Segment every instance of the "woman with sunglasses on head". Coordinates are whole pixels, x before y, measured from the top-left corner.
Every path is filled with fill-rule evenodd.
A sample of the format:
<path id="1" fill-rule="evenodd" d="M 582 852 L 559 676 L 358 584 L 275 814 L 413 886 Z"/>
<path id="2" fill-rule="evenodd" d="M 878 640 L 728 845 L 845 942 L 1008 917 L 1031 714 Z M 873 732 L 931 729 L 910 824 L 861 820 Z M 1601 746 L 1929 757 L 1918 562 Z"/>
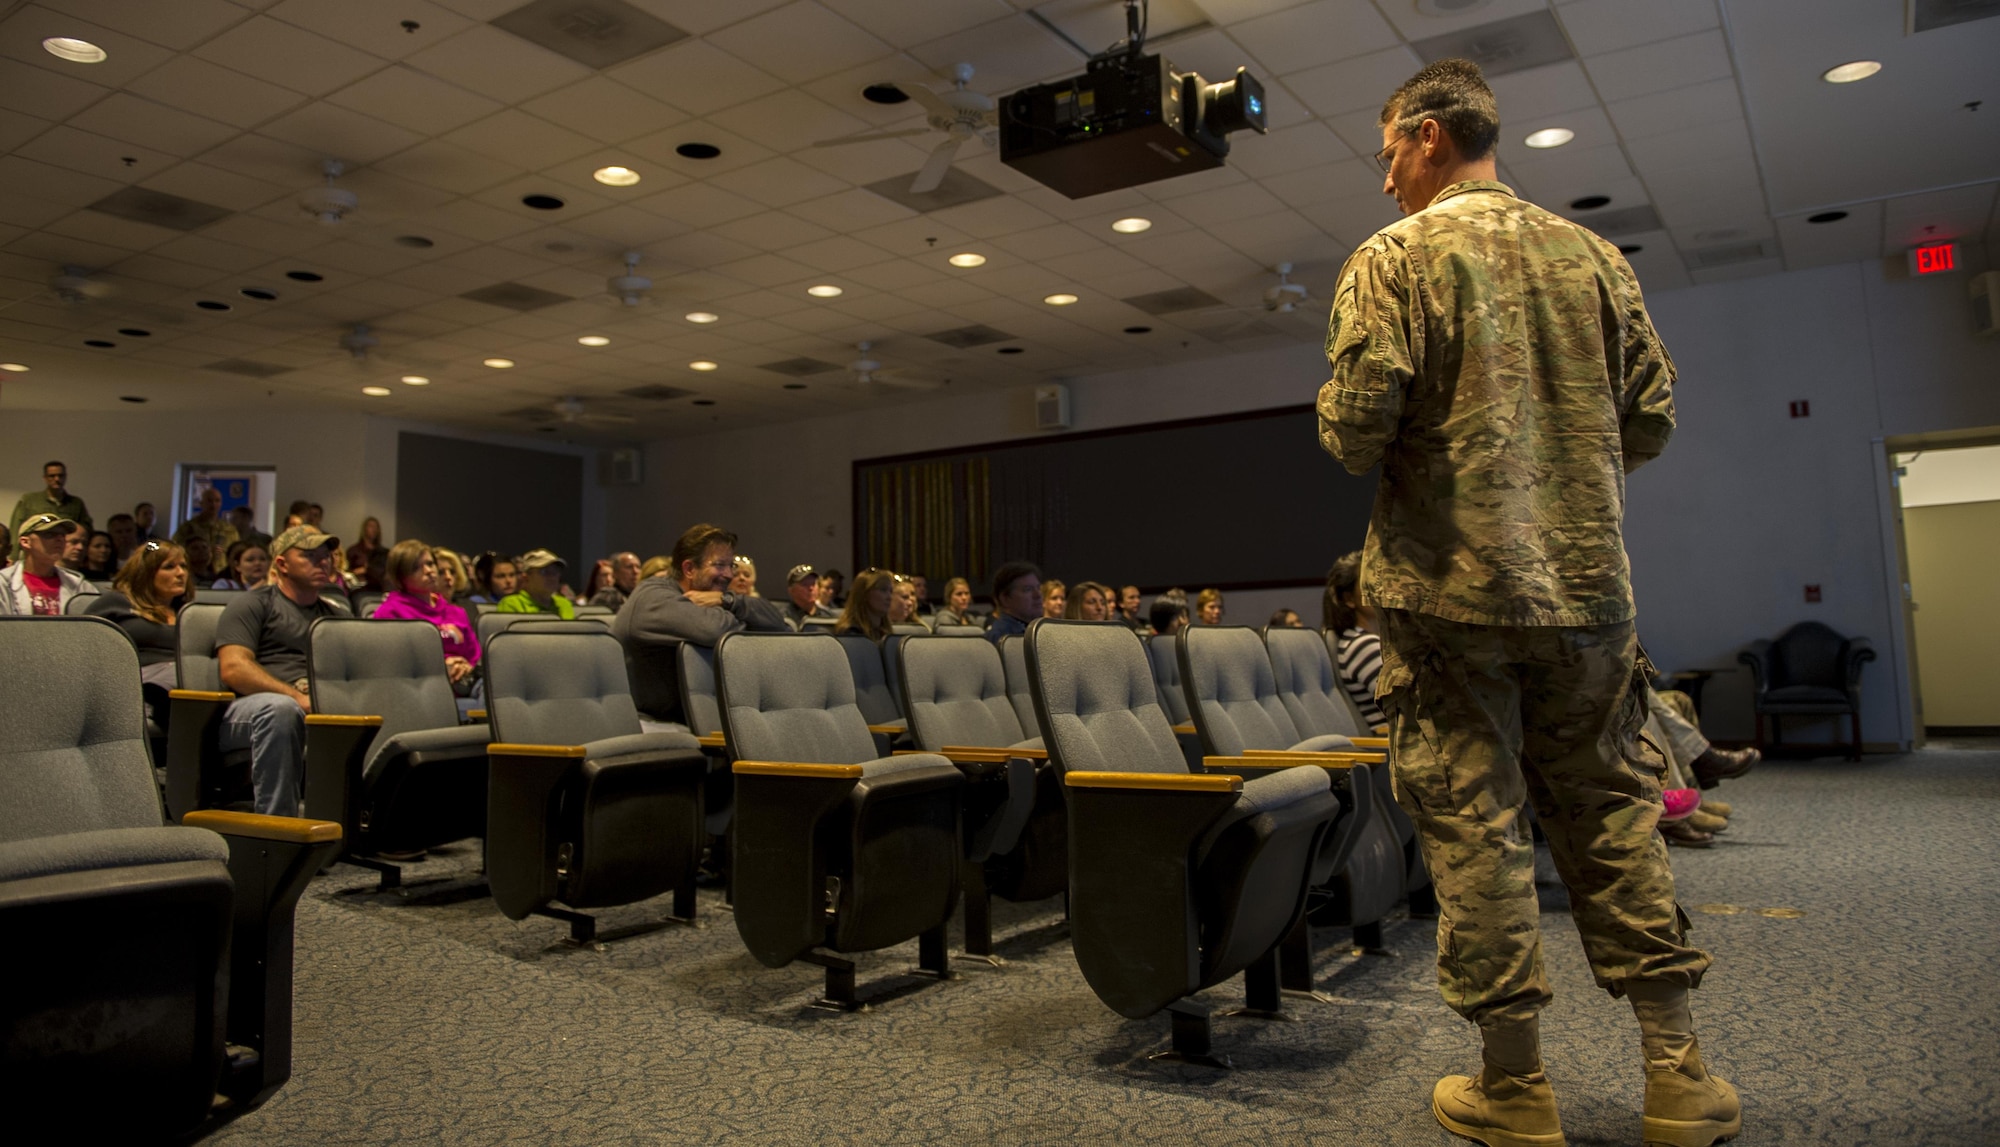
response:
<path id="1" fill-rule="evenodd" d="M 93 601 L 85 612 L 111 620 L 129 635 L 138 649 L 142 683 L 167 691 L 177 687 L 178 607 L 192 599 L 192 585 L 185 550 L 176 543 L 154 539 L 138 547 L 113 577 L 113 588 Z"/>

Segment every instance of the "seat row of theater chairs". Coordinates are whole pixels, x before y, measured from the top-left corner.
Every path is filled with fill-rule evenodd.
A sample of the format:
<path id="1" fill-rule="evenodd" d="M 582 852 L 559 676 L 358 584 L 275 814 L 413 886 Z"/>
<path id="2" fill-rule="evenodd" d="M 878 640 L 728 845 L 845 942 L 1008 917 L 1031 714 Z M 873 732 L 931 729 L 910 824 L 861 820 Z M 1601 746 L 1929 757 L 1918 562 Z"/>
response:
<path id="1" fill-rule="evenodd" d="M 1282 988 L 1312 991 L 1309 920 L 1356 925 L 1361 938 L 1407 892 L 1420 908 L 1425 883 L 1387 789 L 1380 741 L 1362 736 L 1318 632 L 1211 627 L 1148 643 L 1119 624 L 1044 620 L 998 646 L 929 635 L 730 634 L 715 649 L 667 644 L 625 651 L 598 622 L 505 618 L 486 648 L 487 723 L 461 725 L 434 631 L 425 622 L 324 619 L 313 626 L 303 821 L 226 811 L 248 791 L 245 763 L 215 751 L 214 728 L 229 695 L 201 687 L 213 669 L 213 604 L 185 606 L 165 783 L 168 822 L 231 831 L 227 868 L 262 912 L 236 911 L 236 977 L 217 981 L 218 960 L 171 963 L 189 982 L 150 969 L 151 991 L 194 1019 L 214 1010 L 216 983 L 231 983 L 227 1056 L 219 1028 L 192 1030 L 208 1088 L 249 1103 L 280 1087 L 289 1068 L 290 913 L 310 874 L 340 858 L 371 866 L 393 885 L 399 870 L 373 855 L 481 836 L 494 902 L 513 920 L 539 914 L 569 921 L 573 940 L 596 938 L 590 911 L 672 893 L 673 919 L 694 917 L 696 868 L 709 841 L 726 839 L 728 892 L 743 943 L 767 967 L 806 961 L 826 968 L 824 1006 L 858 1007 L 853 956 L 918 939 L 920 970 L 948 978 L 947 922 L 963 897 L 968 955 L 994 960 L 987 897 L 1034 901 L 1066 891 L 1073 949 L 1087 981 L 1108 1006 L 1133 1019 L 1171 1010 L 1174 1056 L 1213 1063 L 1208 1012 L 1186 998 L 1243 972 L 1249 1015 L 1279 1015 Z M 184 913 L 186 829 L 161 828 L 157 798 L 131 795 L 148 778 L 131 647 L 117 628 L 93 618 L 7 618 L 0 626 L 0 699 L 29 695 L 41 719 L 25 753 L 90 759 L 56 779 L 69 813 L 50 821 L 57 835 L 135 833 L 130 851 L 85 848 L 67 875 L 117 884 L 122 924 L 99 919 L 97 929 L 173 932 L 190 952 L 230 919 L 226 886 L 214 919 Z M 19 891 L 47 873 L 16 862 L 0 873 L 0 911 L 13 935 L 40 934 L 52 899 Z M 117 989 L 111 969 L 98 968 L 54 997 L 86 1010 Z M 19 821 L 1 848 L 29 857 L 47 843 L 35 820 Z M 188 1052 L 155 1031 L 138 1047 L 182 1064 Z M 144 1056 L 122 1047 L 105 1051 L 121 1070 L 150 1071 Z M 204 843 L 208 887 L 221 871 L 219 846 Z M 11 944 L 7 960 L 67 958 Z"/>

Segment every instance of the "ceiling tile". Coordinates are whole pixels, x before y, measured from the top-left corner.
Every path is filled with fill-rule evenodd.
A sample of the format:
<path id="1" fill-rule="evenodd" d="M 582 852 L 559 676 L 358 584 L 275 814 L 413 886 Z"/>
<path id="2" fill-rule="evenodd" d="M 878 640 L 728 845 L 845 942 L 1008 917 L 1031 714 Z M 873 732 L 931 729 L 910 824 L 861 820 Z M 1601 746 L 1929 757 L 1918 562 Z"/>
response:
<path id="1" fill-rule="evenodd" d="M 252 127 L 299 104 L 305 97 L 301 94 L 188 55 L 181 55 L 127 85 L 132 93 L 171 107 L 242 128 Z"/>
<path id="2" fill-rule="evenodd" d="M 832 139 L 867 130 L 869 125 L 802 91 L 790 89 L 714 113 L 708 117 L 709 121 L 764 146 L 783 152 L 806 147 L 820 140 Z"/>
<path id="3" fill-rule="evenodd" d="M 0 55 L 37 68 L 75 75 L 80 73 L 93 83 L 119 87 L 165 62 L 173 53 L 168 49 L 79 18 L 34 5 L 9 5 L 13 13 L 0 20 Z M 57 59 L 42 47 L 43 39 L 56 36 L 79 37 L 104 48 L 108 58 L 93 64 L 77 64 Z M 18 82 L 35 82 L 32 73 Z"/>
<path id="4" fill-rule="evenodd" d="M 286 196 L 291 189 L 196 162 L 177 165 L 143 181 L 142 186 L 238 211 L 247 211 Z"/>
<path id="5" fill-rule="evenodd" d="M 1744 116 L 1743 100 L 1734 79 L 1722 79 L 1661 93 L 1609 103 L 1607 110 L 1621 137 L 1630 141 L 1671 133 L 1702 125 L 1742 120 Z"/>
<path id="6" fill-rule="evenodd" d="M 693 34 L 700 35 L 735 23 L 786 2 L 786 0 L 730 0 L 724 5 L 711 0 L 626 0 L 634 6 Z M 492 0 L 511 7 L 516 0 Z"/>
<path id="7" fill-rule="evenodd" d="M 226 170 L 286 186 L 300 186 L 319 177 L 325 153 L 261 135 L 247 134 L 237 137 L 198 157 L 200 162 Z"/>
<path id="8" fill-rule="evenodd" d="M 1230 220 L 1242 219 L 1284 209 L 1285 204 L 1256 184 L 1247 182 L 1238 185 L 1178 198 L 1173 201 L 1174 211 L 1198 226 L 1207 226 Z"/>
<path id="9" fill-rule="evenodd" d="M 14 152 L 20 156 L 121 183 L 134 183 L 165 170 L 178 162 L 175 157 L 107 138 L 65 125 L 48 130 Z M 136 161 L 129 166 L 123 162 L 127 157 Z"/>
<path id="10" fill-rule="evenodd" d="M 839 232 L 849 233 L 873 226 L 916 217 L 911 210 L 860 188 L 851 188 L 790 205 L 791 213 Z"/>
<path id="11" fill-rule="evenodd" d="M 1717 27 L 1718 17 L 1714 0 L 1584 0 L 1562 4 L 1557 8 L 1557 16 L 1578 52 L 1588 57 Z"/>
<path id="12" fill-rule="evenodd" d="M 595 150 L 597 143 L 544 120 L 510 108 L 449 133 L 446 140 L 497 160 L 519 164 L 523 156 L 532 156 L 538 165 L 560 162 Z"/>
<path id="13" fill-rule="evenodd" d="M 1302 207 L 1351 198 L 1359 191 L 1379 182 L 1381 175 L 1374 165 L 1365 161 L 1349 159 L 1344 161 L 1261 179 L 1258 184 L 1290 207 Z"/>
<path id="14" fill-rule="evenodd" d="M 146 251 L 185 233 L 171 229 L 124 219 L 108 217 L 96 212 L 81 211 L 50 223 L 42 229 L 45 235 L 63 237 L 132 252 Z M 90 260 L 99 265 L 106 265 L 102 259 Z"/>
<path id="15" fill-rule="evenodd" d="M 475 25 L 444 41 L 408 56 L 406 64 L 495 100 L 511 104 L 575 83 L 591 75 L 591 69 L 490 25 Z"/>
<path id="16" fill-rule="evenodd" d="M 1267 135 L 1244 134 L 1233 137 L 1229 163 L 1245 174 L 1258 179 L 1270 176 L 1352 159 L 1355 153 L 1323 123 L 1313 122 L 1275 131 Z"/>
<path id="17" fill-rule="evenodd" d="M 692 121 L 659 133 L 629 141 L 621 146 L 636 157 L 697 180 L 713 178 L 720 173 L 760 161 L 774 154 L 771 150 L 706 121 Z M 680 155 L 677 150 L 682 144 L 705 143 L 720 149 L 721 155 L 708 159 L 693 159 Z"/>
<path id="18" fill-rule="evenodd" d="M 268 259 L 268 254 L 254 249 L 223 242 L 200 235 L 187 235 L 153 249 L 153 253 L 164 258 L 176 260 L 225 272 L 243 272 L 260 265 Z M 238 303 L 244 302 L 240 298 L 229 300 Z"/>
<path id="19" fill-rule="evenodd" d="M 1337 60 L 1390 48 L 1400 41 L 1395 29 L 1370 5 L 1353 3 L 1349 0 L 1319 0 L 1228 26 L 1229 35 L 1251 53 L 1273 75 L 1286 75 Z"/>
<path id="20" fill-rule="evenodd" d="M 1452 15 L 1432 15 L 1419 10 L 1413 2 L 1383 4 L 1379 6 L 1408 40 L 1419 40 L 1446 33 L 1486 25 L 1547 8 L 1546 0 L 1494 0 L 1488 4 L 1456 6 L 1463 10 Z M 1439 9 L 1448 7 L 1440 3 Z"/>
<path id="21" fill-rule="evenodd" d="M 685 114 L 626 85 L 600 76 L 595 76 L 523 103 L 523 110 L 604 143 L 617 143 L 663 130 L 687 119 Z"/>
<path id="22" fill-rule="evenodd" d="M 973 237 L 988 238 L 1013 232 L 1047 225 L 1057 221 L 1052 217 L 1029 205 L 1007 197 L 998 197 L 938 211 L 923 217 L 945 228 L 952 229 Z"/>
<path id="23" fill-rule="evenodd" d="M 708 42 L 740 58 L 755 58 L 760 68 L 796 85 L 891 54 L 889 45 L 813 0 L 801 0 L 707 35 Z"/>
<path id="24" fill-rule="evenodd" d="M 1491 81 L 1503 124 L 1510 125 L 1507 135 L 1519 136 L 1551 123 L 1569 126 L 1562 116 L 1579 111 L 1597 111 L 1600 105 L 1596 94 L 1579 63 L 1572 60 L 1496 77 Z"/>
<path id="25" fill-rule="evenodd" d="M 1013 14 L 1013 10 L 1001 0 L 823 0 L 826 6 L 885 41 L 900 47 L 923 42 L 964 31 Z"/>
<path id="26" fill-rule="evenodd" d="M 246 17 L 244 9 L 223 0 L 174 0 L 170 5 L 154 0 L 40 0 L 40 6 L 88 19 L 99 24 L 167 48 L 186 50 Z"/>
<path id="27" fill-rule="evenodd" d="M 500 110 L 501 104 L 403 65 L 380 70 L 326 97 L 328 101 L 427 136 L 439 135 Z"/>
<path id="28" fill-rule="evenodd" d="M 717 272 L 760 286 L 775 287 L 781 284 L 796 284 L 801 298 L 808 298 L 802 294 L 807 280 L 813 280 L 817 273 L 802 264 L 767 253 L 715 267 Z"/>
<path id="29" fill-rule="evenodd" d="M 402 151 L 377 163 L 377 168 L 425 185 L 461 194 L 472 194 L 500 184 L 518 173 L 516 166 L 443 141 L 428 141 Z"/>
<path id="30" fill-rule="evenodd" d="M 422 0 L 343 0 L 330 4 L 320 0 L 286 0 L 266 10 L 268 15 L 386 59 L 398 60 L 469 28 L 473 21 L 444 7 Z M 404 21 L 415 22 L 416 28 L 405 28 Z"/>
<path id="31" fill-rule="evenodd" d="M 1995 205 L 1996 183 L 1898 197 L 1885 203 L 1882 255 L 1900 254 L 1909 247 L 1924 242 L 1943 239 L 1979 240 Z"/>
<path id="32" fill-rule="evenodd" d="M 24 143 L 52 127 L 52 122 L 40 118 L 0 108 L 0 154 L 12 152 Z"/>
<path id="33" fill-rule="evenodd" d="M 716 188 L 770 207 L 779 207 L 836 194 L 849 189 L 845 183 L 782 156 L 716 176 L 708 182 Z"/>
<path id="34" fill-rule="evenodd" d="M 763 208 L 757 203 L 708 184 L 692 183 L 649 196 L 636 202 L 635 206 L 690 227 L 706 229 L 756 213 Z"/>
<path id="35" fill-rule="evenodd" d="M 632 205 L 620 205 L 592 213 L 570 224 L 576 232 L 596 240 L 610 252 L 619 252 L 636 247 L 643 247 L 684 234 L 690 229 L 686 225 Z"/>
<path id="36" fill-rule="evenodd" d="M 928 133 L 906 139 L 881 140 L 824 147 L 810 147 L 797 150 L 791 158 L 846 182 L 864 186 L 882 178 L 889 173 L 912 175 L 921 168 L 930 148 L 943 140 L 942 135 Z M 971 173 L 971 164 L 984 151 L 983 144 L 969 141 L 960 148 L 956 166 Z"/>
<path id="37" fill-rule="evenodd" d="M 259 133 L 313 151 L 326 158 L 337 158 L 352 164 L 370 163 L 420 142 L 420 135 L 362 114 L 321 101 L 314 101 L 262 127 Z"/>
<path id="38" fill-rule="evenodd" d="M 1217 24 L 1231 24 L 1255 18 L 1298 5 L 1305 0 L 1195 0 L 1199 7 Z"/>
<path id="39" fill-rule="evenodd" d="M 1082 71 L 1082 63 L 1069 48 L 1024 15 L 1016 15 L 908 47 L 909 53 L 945 77 L 951 75 L 954 65 L 966 61 L 978 66 L 972 88 L 988 94 L 1006 93 L 1048 79 Z"/>
<path id="40" fill-rule="evenodd" d="M 195 155 L 237 135 L 237 128 L 171 108 L 119 91 L 71 119 L 74 126 L 106 136 L 184 157 Z"/>
<path id="41" fill-rule="evenodd" d="M 831 237 L 833 233 L 817 225 L 779 211 L 771 211 L 737 220 L 711 229 L 717 236 L 744 243 L 763 251 L 778 251 L 795 245 L 810 243 Z"/>
<path id="42" fill-rule="evenodd" d="M 193 51 L 195 55 L 211 62 L 293 90 L 319 96 L 350 83 L 385 65 L 383 60 L 288 24 L 260 15 L 233 28 Z"/>
<path id="43" fill-rule="evenodd" d="M 1284 77 L 1286 86 L 1317 115 L 1328 116 L 1364 109 L 1379 109 L 1388 96 L 1421 68 L 1422 63 L 1409 48 L 1398 46 L 1337 63 L 1324 65 Z"/>
<path id="44" fill-rule="evenodd" d="M 847 236 L 833 235 L 823 239 L 789 246 L 783 251 L 786 256 L 820 271 L 850 273 L 857 269 L 888 261 L 894 261 L 894 257 L 877 247 Z"/>
<path id="45" fill-rule="evenodd" d="M 994 237 L 991 241 L 993 246 L 1026 260 L 1037 261 L 1061 256 L 1105 251 L 1109 249 L 1109 243 L 1070 223 L 1065 222 Z"/>
<path id="46" fill-rule="evenodd" d="M 909 259 L 893 259 L 856 268 L 846 273 L 853 281 L 875 289 L 887 291 L 928 290 L 951 280 L 956 276 Z"/>
<path id="47" fill-rule="evenodd" d="M 110 94 L 112 89 L 85 80 L 40 68 L 13 65 L 0 69 L 0 107 L 52 121 L 63 120 Z"/>
<path id="48" fill-rule="evenodd" d="M 1587 58 L 1584 64 L 1604 101 L 1612 102 L 1734 76 L 1727 46 L 1720 31 L 1710 31 Z"/>
<path id="49" fill-rule="evenodd" d="M 64 204 L 70 209 L 93 202 L 119 190 L 121 181 L 115 181 L 45 164 L 17 154 L 0 157 L 0 187 L 33 199 Z"/>
<path id="50" fill-rule="evenodd" d="M 1857 205 L 1848 209 L 1847 217 L 1835 222 L 1820 224 L 1809 223 L 1803 215 L 1775 220 L 1787 270 L 1798 270 L 1810 267 L 1870 259 L 1883 254 L 1883 205 L 1878 203 Z"/>
<path id="51" fill-rule="evenodd" d="M 648 96 L 699 116 L 732 107 L 785 87 L 783 81 L 701 40 L 686 40 L 605 72 L 607 76 Z"/>

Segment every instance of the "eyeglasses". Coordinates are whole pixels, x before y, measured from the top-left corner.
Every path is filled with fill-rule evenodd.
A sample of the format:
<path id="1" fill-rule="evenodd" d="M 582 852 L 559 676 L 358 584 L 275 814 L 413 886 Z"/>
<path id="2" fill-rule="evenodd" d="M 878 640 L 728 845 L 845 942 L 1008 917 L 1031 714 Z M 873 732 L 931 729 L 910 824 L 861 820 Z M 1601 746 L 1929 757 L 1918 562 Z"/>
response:
<path id="1" fill-rule="evenodd" d="M 1374 158 L 1381 170 L 1386 174 L 1390 172 L 1394 161 L 1396 149 L 1402 138 L 1408 137 L 1414 138 L 1414 132 L 1403 130 L 1398 133 L 1397 138 L 1379 152 L 1375 154 Z"/>

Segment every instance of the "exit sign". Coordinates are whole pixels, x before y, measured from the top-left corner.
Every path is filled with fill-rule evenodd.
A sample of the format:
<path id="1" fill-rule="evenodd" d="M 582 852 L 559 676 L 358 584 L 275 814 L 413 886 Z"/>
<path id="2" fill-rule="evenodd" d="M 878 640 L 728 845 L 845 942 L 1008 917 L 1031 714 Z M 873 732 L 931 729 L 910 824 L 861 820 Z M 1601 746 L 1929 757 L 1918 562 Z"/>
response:
<path id="1" fill-rule="evenodd" d="M 1922 276 L 1954 271 L 1958 268 L 1956 243 L 1910 247 L 1908 254 L 1910 271 L 1913 276 Z"/>

